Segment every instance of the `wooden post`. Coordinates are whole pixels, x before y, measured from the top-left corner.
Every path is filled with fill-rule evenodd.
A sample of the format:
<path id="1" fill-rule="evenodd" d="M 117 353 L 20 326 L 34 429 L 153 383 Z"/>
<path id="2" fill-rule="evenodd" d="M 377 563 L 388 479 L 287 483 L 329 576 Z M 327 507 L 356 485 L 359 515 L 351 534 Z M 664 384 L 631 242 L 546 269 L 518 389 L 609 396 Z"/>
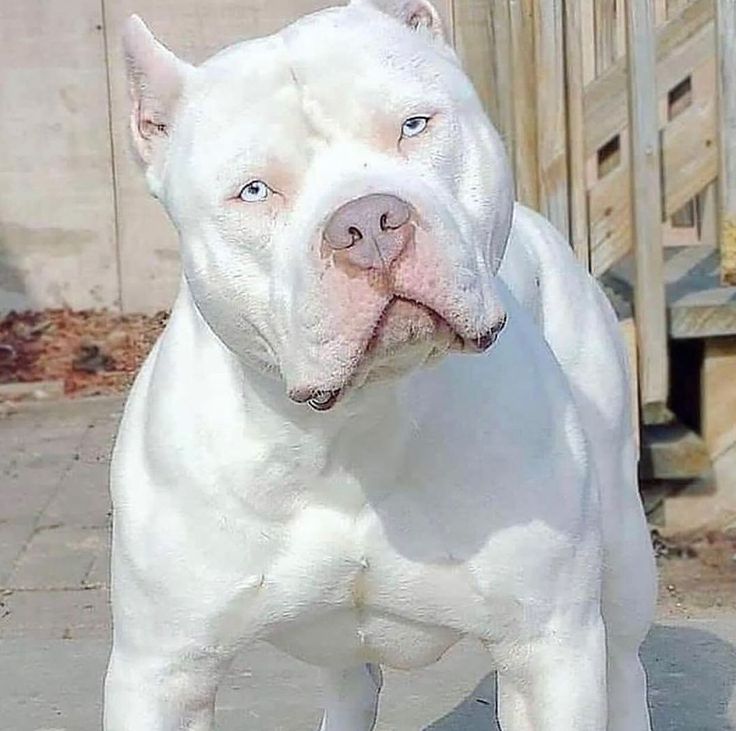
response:
<path id="1" fill-rule="evenodd" d="M 717 52 L 720 140 L 720 166 L 719 173 L 721 272 L 723 284 L 736 285 L 736 2 L 732 0 L 717 0 Z"/>
<path id="2" fill-rule="evenodd" d="M 567 119 L 565 81 L 565 50 L 562 0 L 546 0 L 535 3 L 534 13 L 537 113 L 537 139 L 540 211 L 570 240 L 570 231 L 567 144 Z"/>
<path id="3" fill-rule="evenodd" d="M 633 317 L 627 317 L 619 322 L 619 330 L 624 342 L 627 353 L 629 366 L 631 415 L 632 419 L 632 426 L 638 448 L 640 439 L 640 419 L 639 400 L 638 377 L 638 360 L 637 345 L 636 324 Z"/>
<path id="4" fill-rule="evenodd" d="M 453 20 L 455 47 L 486 111 L 489 115 L 507 144 L 508 155 L 513 156 L 513 119 L 511 69 L 511 42 L 507 0 L 455 0 L 453 7 Z"/>
<path id="5" fill-rule="evenodd" d="M 487 113 L 496 121 L 499 116 L 498 109 L 502 90 L 498 89 L 495 80 L 496 65 L 494 61 L 494 27 L 492 23 L 491 8 L 490 4 L 479 0 L 455 0 L 453 8 L 453 26 L 455 47 Z"/>
<path id="6" fill-rule="evenodd" d="M 667 419 L 668 371 L 666 309 L 663 268 L 659 139 L 657 105 L 655 33 L 652 2 L 648 0 L 630 0 L 627 4 L 627 40 L 629 63 L 629 112 L 632 183 L 631 187 L 636 271 L 634 299 L 639 347 L 640 392 L 644 420 L 653 423 Z"/>
<path id="7" fill-rule="evenodd" d="M 570 235 L 573 248 L 578 259 L 586 268 L 590 270 L 590 250 L 585 161 L 584 118 L 584 79 L 582 33 L 582 11 L 581 0 L 566 0 L 564 8 L 565 19 L 566 53 L 567 133 L 570 221 Z"/>
<path id="8" fill-rule="evenodd" d="M 620 11 L 620 0 L 596 0 L 593 2 L 595 17 L 595 44 L 596 76 L 602 75 L 616 60 L 618 55 L 617 42 L 617 11 Z"/>
<path id="9" fill-rule="evenodd" d="M 509 16 L 511 31 L 512 59 L 511 57 L 514 130 L 514 149 L 513 154 L 517 197 L 520 202 L 534 209 L 539 209 L 540 201 L 538 170 L 536 93 L 537 87 L 534 46 L 534 0 L 515 0 L 509 3 Z"/>

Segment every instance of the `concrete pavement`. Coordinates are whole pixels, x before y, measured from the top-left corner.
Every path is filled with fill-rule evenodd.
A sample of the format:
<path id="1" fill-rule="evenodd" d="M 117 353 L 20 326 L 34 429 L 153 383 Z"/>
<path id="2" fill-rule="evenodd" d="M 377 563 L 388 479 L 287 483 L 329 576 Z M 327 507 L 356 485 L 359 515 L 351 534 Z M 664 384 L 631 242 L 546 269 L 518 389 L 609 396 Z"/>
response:
<path id="1" fill-rule="evenodd" d="M 117 398 L 25 406 L 17 413 L 0 417 L 0 731 L 92 731 L 99 729 L 101 685 L 109 642 L 107 587 L 109 507 L 106 485 L 107 459 L 122 404 Z M 728 602 L 704 610 L 689 606 L 680 598 L 676 604 L 663 604 L 660 621 L 646 644 L 645 657 L 651 680 L 651 698 L 655 731 L 736 731 L 736 608 Z M 413 674 L 387 672 L 378 731 L 487 731 L 494 728 L 493 687 L 484 652 L 470 642 L 455 647 L 438 665 Z M 223 685 L 218 700 L 218 728 L 222 731 L 307 731 L 318 727 L 319 685 L 313 669 L 261 644 L 239 659 Z"/>

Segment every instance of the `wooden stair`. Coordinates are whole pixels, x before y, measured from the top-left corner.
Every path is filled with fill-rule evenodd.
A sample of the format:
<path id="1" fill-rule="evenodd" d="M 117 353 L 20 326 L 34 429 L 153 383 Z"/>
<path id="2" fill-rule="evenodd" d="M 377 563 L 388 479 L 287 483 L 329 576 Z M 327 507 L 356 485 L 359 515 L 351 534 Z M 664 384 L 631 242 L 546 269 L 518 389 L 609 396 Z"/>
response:
<path id="1" fill-rule="evenodd" d="M 667 328 L 670 341 L 701 340 L 710 343 L 736 336 L 736 286 L 723 286 L 720 280 L 720 259 L 718 250 L 704 245 L 664 248 L 664 273 L 667 313 Z M 656 424 L 643 423 L 641 442 L 640 478 L 644 481 L 703 481 L 712 471 L 711 447 L 704 436 L 680 422 L 673 413 L 670 423 Z M 601 282 L 619 317 L 623 319 L 634 314 L 633 294 L 634 288 L 634 258 L 630 254 L 601 276 Z M 736 390 L 736 373 L 733 382 Z"/>

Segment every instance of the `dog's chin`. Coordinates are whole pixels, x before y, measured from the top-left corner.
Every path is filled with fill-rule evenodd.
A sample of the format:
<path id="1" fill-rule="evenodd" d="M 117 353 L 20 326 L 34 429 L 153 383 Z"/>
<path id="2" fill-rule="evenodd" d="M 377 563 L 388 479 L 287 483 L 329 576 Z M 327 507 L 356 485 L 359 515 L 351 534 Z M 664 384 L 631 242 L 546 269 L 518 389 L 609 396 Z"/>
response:
<path id="1" fill-rule="evenodd" d="M 354 371 L 339 390 L 320 393 L 316 398 L 310 399 L 309 404 L 314 408 L 321 411 L 329 410 L 336 404 L 368 385 L 396 380 L 416 369 L 440 359 L 451 350 L 463 350 L 463 341 L 443 318 L 431 309 L 415 302 L 397 298 L 389 304 L 379 321 Z"/>

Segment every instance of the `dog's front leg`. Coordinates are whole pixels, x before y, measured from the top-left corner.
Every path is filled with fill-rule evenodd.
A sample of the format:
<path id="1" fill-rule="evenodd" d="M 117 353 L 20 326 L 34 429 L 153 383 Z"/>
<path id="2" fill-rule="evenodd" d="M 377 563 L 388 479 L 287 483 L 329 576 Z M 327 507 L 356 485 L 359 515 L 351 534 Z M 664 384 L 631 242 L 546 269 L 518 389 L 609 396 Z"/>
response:
<path id="1" fill-rule="evenodd" d="M 183 729 L 190 731 L 211 731 L 214 727 L 215 695 L 219 678 L 230 659 L 205 653 L 192 652 L 175 657 L 166 657 L 164 653 L 158 654 L 152 647 L 150 653 L 130 655 L 113 648 L 105 682 L 104 731 L 173 731 Z"/>
<path id="2" fill-rule="evenodd" d="M 515 648 L 508 654 L 499 671 L 499 721 L 504 731 L 606 731 L 607 715 L 605 633 L 602 621 L 598 620 L 588 626 L 559 628 L 521 648 Z"/>
<path id="3" fill-rule="evenodd" d="M 345 670 L 325 670 L 323 674 L 325 711 L 320 731 L 371 731 L 374 727 L 376 719 L 379 695 L 382 684 L 382 674 L 379 665 L 368 664 Z"/>

